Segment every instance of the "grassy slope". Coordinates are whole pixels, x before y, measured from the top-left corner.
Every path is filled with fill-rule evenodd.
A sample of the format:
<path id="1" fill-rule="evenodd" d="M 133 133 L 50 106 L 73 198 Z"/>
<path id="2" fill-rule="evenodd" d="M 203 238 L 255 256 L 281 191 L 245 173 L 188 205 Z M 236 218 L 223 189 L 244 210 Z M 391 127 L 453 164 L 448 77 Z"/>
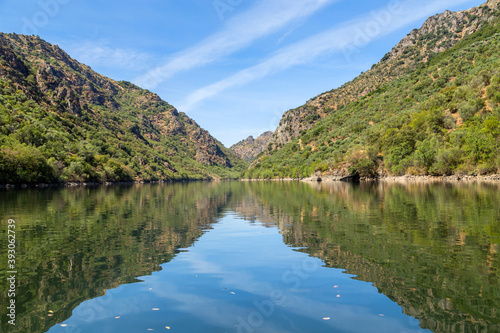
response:
<path id="1" fill-rule="evenodd" d="M 343 107 L 317 122 L 311 129 L 304 131 L 290 142 L 262 159 L 244 175 L 252 178 L 307 177 L 317 170 L 327 173 L 346 165 L 350 172 L 358 172 L 363 176 L 373 176 L 377 174 L 444 174 L 461 173 L 471 174 L 496 172 L 500 165 L 499 137 L 500 133 L 500 27 L 496 19 L 448 50 L 436 56 L 410 73 Z"/>

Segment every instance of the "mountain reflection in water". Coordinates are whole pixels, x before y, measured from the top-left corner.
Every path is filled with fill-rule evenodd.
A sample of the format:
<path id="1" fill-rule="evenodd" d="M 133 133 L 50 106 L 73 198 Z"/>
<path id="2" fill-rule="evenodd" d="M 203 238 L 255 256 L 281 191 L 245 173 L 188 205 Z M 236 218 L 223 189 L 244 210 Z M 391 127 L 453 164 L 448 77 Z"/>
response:
<path id="1" fill-rule="evenodd" d="M 143 280 L 154 272 L 168 269 L 179 253 L 189 255 L 190 247 L 209 236 L 212 227 L 234 225 L 224 219 L 228 215 L 271 228 L 278 228 L 283 242 L 298 251 L 322 260 L 324 266 L 343 270 L 356 280 L 370 282 L 381 293 L 400 306 L 405 314 L 417 319 L 421 328 L 437 332 L 500 331 L 498 308 L 500 301 L 498 250 L 500 237 L 500 193 L 498 185 L 482 184 L 357 184 L 336 183 L 328 185 L 291 182 L 218 182 L 202 183 L 44 189 L 5 190 L 0 193 L 2 221 L 12 218 L 16 220 L 18 250 L 17 322 L 14 328 L 4 320 L 8 298 L 0 299 L 1 332 L 45 332 L 70 318 L 84 301 L 112 293 L 114 288 Z M 268 252 L 262 252 L 275 266 L 279 264 L 278 251 L 270 247 Z M 1 228 L 0 247 L 6 247 L 6 228 Z M 271 277 L 272 266 L 258 272 Z M 259 245 L 258 234 L 249 244 Z M 1 257 L 0 264 L 5 267 L 7 258 Z M 2 270 L 0 277 L 4 282 L 7 274 Z M 282 257 L 293 261 L 284 251 Z"/>

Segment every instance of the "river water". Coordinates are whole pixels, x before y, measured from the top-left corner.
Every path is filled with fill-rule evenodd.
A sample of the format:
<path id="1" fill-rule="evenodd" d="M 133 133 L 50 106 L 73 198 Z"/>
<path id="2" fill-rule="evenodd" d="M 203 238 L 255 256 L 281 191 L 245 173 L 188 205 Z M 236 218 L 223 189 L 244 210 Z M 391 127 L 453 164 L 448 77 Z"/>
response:
<path id="1" fill-rule="evenodd" d="M 8 324 L 7 269 L 1 271 L 1 332 L 57 333 L 142 332 L 493 332 L 500 332 L 500 289 L 498 252 L 500 248 L 500 186 L 492 184 L 390 184 L 386 183 L 358 184 L 308 184 L 296 182 L 200 182 L 196 183 L 7 190 L 0 191 L 0 229 L 1 267 L 7 267 L 7 220 L 14 219 L 16 227 L 16 326 Z"/>

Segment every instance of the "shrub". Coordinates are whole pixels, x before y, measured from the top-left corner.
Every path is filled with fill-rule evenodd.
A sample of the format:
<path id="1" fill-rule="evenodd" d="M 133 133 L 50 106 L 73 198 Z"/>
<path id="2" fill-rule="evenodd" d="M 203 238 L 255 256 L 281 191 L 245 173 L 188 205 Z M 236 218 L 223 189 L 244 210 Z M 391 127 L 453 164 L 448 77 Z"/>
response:
<path id="1" fill-rule="evenodd" d="M 431 173 L 438 174 L 449 175 L 453 174 L 456 168 L 461 161 L 461 156 L 462 154 L 459 148 L 454 148 L 450 149 L 442 148 L 444 149 L 439 149 L 437 153 L 435 162 L 430 171 Z"/>
<path id="2" fill-rule="evenodd" d="M 459 104 L 458 109 L 460 117 L 462 118 L 464 122 L 470 120 L 484 105 L 482 100 L 476 100 L 472 101 L 464 101 Z"/>
<path id="3" fill-rule="evenodd" d="M 376 161 L 372 158 L 368 152 L 364 150 L 358 150 L 356 149 L 352 151 L 347 159 L 351 166 L 348 171 L 352 174 L 358 174 L 362 177 L 375 177 L 377 172 L 377 165 Z"/>
<path id="4" fill-rule="evenodd" d="M 18 144 L 11 148 L 5 147 L 0 150 L 0 183 L 25 183 L 48 182 L 54 181 L 54 169 L 49 165 L 44 157 L 38 149 L 34 147 L 21 144 Z"/>
<path id="5" fill-rule="evenodd" d="M 436 156 L 438 151 L 439 145 L 439 139 L 435 136 L 431 136 L 433 137 L 428 138 L 423 141 L 417 142 L 416 146 L 416 150 L 413 155 L 413 162 L 414 166 L 423 169 L 424 173 L 428 173 L 432 166 L 436 161 Z"/>

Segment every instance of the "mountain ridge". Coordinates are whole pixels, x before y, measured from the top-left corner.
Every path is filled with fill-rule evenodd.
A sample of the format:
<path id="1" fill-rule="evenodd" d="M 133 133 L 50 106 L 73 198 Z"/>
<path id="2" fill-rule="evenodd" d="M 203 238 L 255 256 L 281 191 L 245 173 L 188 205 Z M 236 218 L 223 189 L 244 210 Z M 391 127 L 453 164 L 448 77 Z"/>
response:
<path id="1" fill-rule="evenodd" d="M 473 175 L 500 172 L 499 128 L 500 120 L 500 80 L 497 61 L 499 50 L 500 19 L 499 0 L 494 0 L 469 10 L 455 13 L 448 11 L 429 18 L 422 27 L 411 32 L 367 72 L 338 88 L 312 98 L 303 106 L 286 112 L 274 134 L 269 149 L 254 160 L 244 178 L 304 178 L 313 175 L 333 175 L 342 178 L 352 175 L 373 178 L 390 175 Z"/>
<path id="2" fill-rule="evenodd" d="M 429 17 L 424 23 L 420 29 L 414 29 L 383 57 L 379 63 L 373 65 L 371 69 L 350 81 L 340 87 L 318 95 L 312 98 L 303 105 L 285 112 L 278 126 L 273 135 L 271 142 L 273 149 L 278 149 L 283 145 L 289 142 L 294 138 L 299 136 L 300 131 L 310 129 L 318 120 L 323 118 L 343 105 L 353 102 L 359 98 L 365 96 L 391 81 L 405 74 L 408 67 L 413 68 L 419 62 L 429 60 L 424 57 L 420 59 L 417 54 L 410 58 L 403 53 L 413 46 L 415 38 L 419 38 L 422 32 L 436 31 L 448 23 L 446 19 L 453 17 L 455 21 L 454 30 L 462 29 L 459 37 L 451 39 L 449 45 L 444 45 L 435 52 L 441 52 L 457 43 L 463 38 L 475 32 L 485 23 L 495 17 L 485 12 L 487 8 L 496 8 L 500 0 L 490 0 L 484 4 L 464 11 L 454 12 L 449 11 Z M 428 40 L 426 44 L 438 44 L 443 41 L 442 35 L 445 31 L 441 31 L 441 35 L 436 36 L 433 40 Z M 406 61 L 402 64 L 397 62 Z"/>
<path id="3" fill-rule="evenodd" d="M 229 148 L 245 161 L 250 162 L 258 155 L 266 149 L 271 139 L 273 133 L 270 131 L 266 131 L 256 138 L 251 136 L 233 145 Z"/>
<path id="4" fill-rule="evenodd" d="M 0 91 L 1 133 L 0 168 L 2 172 L 1 183 L 39 182 L 156 180 L 237 178 L 245 166 L 244 162 L 185 114 L 178 111 L 155 94 L 125 81 L 116 81 L 97 73 L 87 66 L 76 61 L 56 45 L 51 45 L 38 37 L 0 33 Z"/>

